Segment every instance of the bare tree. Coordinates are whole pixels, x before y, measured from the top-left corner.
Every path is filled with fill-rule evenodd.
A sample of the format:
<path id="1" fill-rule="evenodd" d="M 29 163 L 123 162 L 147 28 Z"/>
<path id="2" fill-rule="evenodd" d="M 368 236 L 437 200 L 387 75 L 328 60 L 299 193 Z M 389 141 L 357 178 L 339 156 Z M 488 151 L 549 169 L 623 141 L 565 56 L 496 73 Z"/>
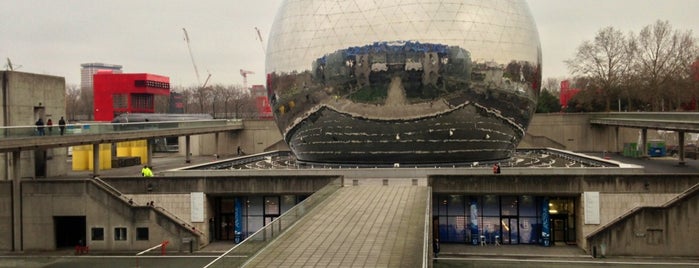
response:
<path id="1" fill-rule="evenodd" d="M 652 109 L 656 111 L 672 110 L 678 108 L 682 101 L 684 93 L 692 86 L 686 83 L 691 81 L 691 65 L 697 55 L 696 43 L 691 31 L 682 32 L 674 31 L 668 21 L 658 21 L 654 24 L 644 27 L 635 39 L 638 49 L 635 59 L 634 64 L 643 92 L 640 97 L 651 104 Z"/>
<path id="2" fill-rule="evenodd" d="M 604 98 L 605 108 L 608 112 L 611 108 L 611 100 L 618 98 L 622 87 L 623 77 L 629 72 L 630 64 L 635 49 L 622 32 L 612 27 L 608 27 L 599 31 L 593 41 L 585 41 L 578 49 L 574 58 L 566 61 L 567 65 L 574 75 L 586 77 L 590 83 L 590 86 L 598 90 L 600 95 Z"/>
<path id="3" fill-rule="evenodd" d="M 65 102 L 66 118 L 68 120 L 75 120 L 77 114 L 80 113 L 80 96 L 81 91 L 79 86 L 74 84 L 66 84 L 66 104 Z"/>
<path id="4" fill-rule="evenodd" d="M 215 119 L 216 118 L 226 117 L 228 115 L 221 115 L 222 111 L 226 104 L 227 100 L 226 100 L 228 88 L 221 84 L 217 84 L 212 87 L 212 108 Z"/>
<path id="5" fill-rule="evenodd" d="M 561 80 L 557 78 L 546 78 L 546 79 L 543 85 L 543 89 L 544 89 L 555 95 L 556 93 L 557 95 L 560 91 L 560 82 Z"/>
<path id="6" fill-rule="evenodd" d="M 224 113 L 224 117 L 227 118 L 231 118 L 230 114 L 231 110 L 231 108 L 236 100 L 240 99 L 241 95 L 240 92 L 242 91 L 242 87 L 238 86 L 228 85 L 230 86 L 225 87 L 225 89 L 222 93 L 221 100 L 223 103 Z"/>
<path id="7" fill-rule="evenodd" d="M 198 113 L 209 113 L 208 109 L 206 109 L 206 108 L 211 100 L 211 88 L 209 87 L 198 87 L 194 89 L 193 89 L 192 93 L 193 101 L 197 104 L 198 108 Z"/>
<path id="8" fill-rule="evenodd" d="M 182 94 L 182 100 L 184 113 L 193 113 L 194 109 L 191 106 L 193 102 L 193 93 L 191 89 L 183 89 L 185 88 L 181 89 L 180 94 Z"/>

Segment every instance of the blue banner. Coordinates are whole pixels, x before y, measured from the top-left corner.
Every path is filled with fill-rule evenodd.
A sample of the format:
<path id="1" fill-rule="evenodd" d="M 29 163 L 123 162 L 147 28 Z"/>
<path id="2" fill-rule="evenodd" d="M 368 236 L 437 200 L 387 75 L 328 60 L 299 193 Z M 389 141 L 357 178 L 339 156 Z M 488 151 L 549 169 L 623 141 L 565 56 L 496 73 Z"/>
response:
<path id="1" fill-rule="evenodd" d="M 542 210 L 541 214 L 542 224 L 542 231 L 541 235 L 542 241 L 543 246 L 547 246 L 546 247 L 550 246 L 550 234 L 551 230 L 550 225 L 549 202 L 549 198 L 545 196 L 542 200 L 541 205 Z"/>
<path id="2" fill-rule="evenodd" d="M 240 197 L 236 197 L 235 200 L 235 218 L 234 227 L 235 239 L 235 243 L 237 243 L 241 242 L 241 238 L 243 227 L 242 229 L 243 215 L 242 217 L 243 205 L 242 198 Z"/>
<path id="3" fill-rule="evenodd" d="M 472 198 L 470 204 L 470 223 L 471 237 L 471 241 L 473 245 L 478 245 L 479 243 L 479 238 L 478 217 L 478 211 L 477 200 L 476 198 Z"/>

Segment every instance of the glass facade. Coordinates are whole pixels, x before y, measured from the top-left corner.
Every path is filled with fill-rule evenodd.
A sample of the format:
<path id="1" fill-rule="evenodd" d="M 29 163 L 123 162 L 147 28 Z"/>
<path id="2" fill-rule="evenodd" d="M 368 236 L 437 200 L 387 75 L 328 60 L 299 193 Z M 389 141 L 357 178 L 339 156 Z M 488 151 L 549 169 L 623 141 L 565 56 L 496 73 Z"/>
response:
<path id="1" fill-rule="evenodd" d="M 215 214 L 210 223 L 214 240 L 230 240 L 239 242 L 251 235 L 287 211 L 307 197 L 306 195 L 271 195 L 259 196 L 237 196 L 213 197 L 214 210 Z"/>
<path id="2" fill-rule="evenodd" d="M 503 196 L 491 195 L 473 196 L 454 194 L 441 194 L 433 196 L 433 224 L 434 232 L 443 243 L 470 243 L 476 245 L 480 244 L 482 238 L 486 244 L 493 244 L 497 242 L 504 244 L 542 244 L 543 240 L 541 235 L 543 230 L 543 203 L 548 202 L 548 211 L 551 215 L 550 222 L 552 226 L 551 234 L 553 243 L 575 243 L 575 218 L 574 209 L 575 201 L 571 198 L 558 198 L 547 201 L 547 198 L 527 195 L 517 196 Z"/>

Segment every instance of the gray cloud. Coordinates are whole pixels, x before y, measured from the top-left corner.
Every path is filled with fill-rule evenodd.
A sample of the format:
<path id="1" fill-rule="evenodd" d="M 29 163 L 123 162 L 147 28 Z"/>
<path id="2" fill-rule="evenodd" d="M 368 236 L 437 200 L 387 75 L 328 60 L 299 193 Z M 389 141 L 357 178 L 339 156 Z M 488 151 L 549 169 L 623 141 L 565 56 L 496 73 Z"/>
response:
<path id="1" fill-rule="evenodd" d="M 189 86 L 198 84 L 181 29 L 186 28 L 190 36 L 192 49 L 202 80 L 211 72 L 211 83 L 242 84 L 239 69 L 253 70 L 256 74 L 249 76 L 248 84 L 264 84 L 264 52 L 253 28 L 259 27 L 265 39 L 277 10 L 283 0 L 240 1 L 220 0 L 188 1 L 180 0 L 117 1 L 74 0 L 25 0 L 21 1 L 4 1 L 0 13 L 0 56 L 4 62 L 7 56 L 17 65 L 22 65 L 19 71 L 41 73 L 66 77 L 67 83 L 80 84 L 79 69 L 81 63 L 100 62 L 124 65 L 124 72 L 146 72 L 169 76 L 173 85 Z M 598 30 L 606 26 L 613 26 L 621 30 L 638 32 L 641 28 L 658 20 L 668 20 L 676 29 L 697 31 L 699 23 L 694 14 L 699 8 L 699 0 L 588 0 L 582 1 L 530 0 L 529 5 L 539 28 L 544 58 L 544 77 L 566 76 L 568 72 L 563 60 L 570 58 L 581 41 L 592 39 Z"/>

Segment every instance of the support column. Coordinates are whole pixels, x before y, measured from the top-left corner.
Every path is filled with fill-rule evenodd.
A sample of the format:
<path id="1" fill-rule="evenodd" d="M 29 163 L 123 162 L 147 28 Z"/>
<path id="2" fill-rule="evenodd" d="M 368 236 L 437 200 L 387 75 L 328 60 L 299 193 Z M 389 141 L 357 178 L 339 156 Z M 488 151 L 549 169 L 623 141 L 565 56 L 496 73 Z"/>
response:
<path id="1" fill-rule="evenodd" d="M 99 176 L 100 168 L 100 156 L 99 158 L 100 152 L 100 145 L 99 143 L 91 145 L 93 146 L 93 156 L 92 154 L 93 160 L 93 177 L 97 177 Z"/>
<path id="2" fill-rule="evenodd" d="M 679 145 L 678 151 L 679 166 L 683 166 L 686 164 L 685 159 L 685 132 L 683 131 L 679 131 L 678 134 L 678 147 Z"/>
<path id="3" fill-rule="evenodd" d="M 216 159 L 219 159 L 220 155 L 219 150 L 219 132 L 216 132 L 215 135 L 215 153 Z"/>
<path id="4" fill-rule="evenodd" d="M 18 252 L 19 251 L 23 251 L 22 208 L 21 187 L 21 172 L 20 157 L 21 151 L 13 151 L 8 169 L 10 169 L 10 177 L 12 180 L 12 234 L 13 238 L 12 243 L 12 251 Z"/>
<path id="5" fill-rule="evenodd" d="M 623 151 L 623 149 L 619 147 L 619 126 L 615 126 L 615 153 L 618 153 Z"/>
<path id="6" fill-rule="evenodd" d="M 185 163 L 191 163 L 191 156 L 190 139 L 190 135 L 186 135 L 188 136 L 185 136 Z"/>
<path id="7" fill-rule="evenodd" d="M 647 141 L 647 128 L 643 128 L 641 132 L 641 137 L 640 152 L 641 152 L 640 157 L 643 158 L 648 158 Z"/>
<path id="8" fill-rule="evenodd" d="M 153 150 L 153 139 L 148 139 L 147 142 L 147 165 L 152 168 Z"/>

